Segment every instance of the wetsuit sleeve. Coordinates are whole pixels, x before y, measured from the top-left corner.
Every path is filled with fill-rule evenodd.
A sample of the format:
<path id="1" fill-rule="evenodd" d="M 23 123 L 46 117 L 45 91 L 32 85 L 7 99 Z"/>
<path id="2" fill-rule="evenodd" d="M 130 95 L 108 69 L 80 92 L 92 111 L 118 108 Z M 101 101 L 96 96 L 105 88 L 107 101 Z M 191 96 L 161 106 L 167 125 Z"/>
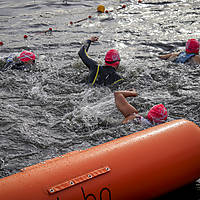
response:
<path id="1" fill-rule="evenodd" d="M 112 82 L 110 85 L 110 89 L 113 91 L 115 91 L 121 89 L 121 88 L 125 88 L 126 84 L 127 84 L 124 78 L 117 74 L 113 77 Z"/>
<path id="2" fill-rule="evenodd" d="M 87 40 L 78 53 L 79 56 L 83 62 L 90 70 L 94 70 L 98 65 L 98 63 L 89 57 L 87 53 L 91 43 L 91 40 Z"/>
<path id="3" fill-rule="evenodd" d="M 26 67 L 23 62 L 15 62 L 17 63 L 13 63 L 11 67 L 10 66 L 11 69 L 24 70 L 26 69 Z"/>
<path id="4" fill-rule="evenodd" d="M 11 69 L 13 65 L 13 63 L 12 62 L 6 63 L 6 61 L 3 67 L 2 65 L 1 71 L 5 71 Z"/>
<path id="5" fill-rule="evenodd" d="M 124 80 L 120 75 L 116 74 L 115 73 L 114 79 L 112 83 L 112 86 L 121 84 Z"/>
<path id="6" fill-rule="evenodd" d="M 9 62 L 5 64 L 1 69 L 1 71 L 5 71 L 11 69 L 24 70 L 25 68 L 24 63 L 22 62 Z"/>

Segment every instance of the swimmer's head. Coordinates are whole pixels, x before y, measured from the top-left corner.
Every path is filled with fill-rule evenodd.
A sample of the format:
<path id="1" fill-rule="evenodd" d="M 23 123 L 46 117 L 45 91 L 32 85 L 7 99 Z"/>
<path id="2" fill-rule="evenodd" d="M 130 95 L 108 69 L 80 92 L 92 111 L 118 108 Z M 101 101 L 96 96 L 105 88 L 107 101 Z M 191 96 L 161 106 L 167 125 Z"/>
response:
<path id="1" fill-rule="evenodd" d="M 153 124 L 159 124 L 165 122 L 167 119 L 168 113 L 167 115 L 167 110 L 163 104 L 159 104 L 154 106 L 149 110 L 149 111 L 147 115 L 147 119 Z"/>
<path id="2" fill-rule="evenodd" d="M 106 54 L 105 59 L 105 65 L 107 66 L 111 66 L 115 68 L 117 68 L 119 66 L 120 62 L 120 57 L 118 51 L 114 49 L 109 50 Z"/>
<path id="3" fill-rule="evenodd" d="M 25 62 L 31 62 L 31 60 L 34 64 L 36 58 L 35 54 L 29 51 L 24 51 L 20 53 L 19 57 L 17 57 L 20 61 Z"/>
<path id="4" fill-rule="evenodd" d="M 190 53 L 199 54 L 199 44 L 198 40 L 194 39 L 189 39 L 186 44 L 186 53 Z"/>

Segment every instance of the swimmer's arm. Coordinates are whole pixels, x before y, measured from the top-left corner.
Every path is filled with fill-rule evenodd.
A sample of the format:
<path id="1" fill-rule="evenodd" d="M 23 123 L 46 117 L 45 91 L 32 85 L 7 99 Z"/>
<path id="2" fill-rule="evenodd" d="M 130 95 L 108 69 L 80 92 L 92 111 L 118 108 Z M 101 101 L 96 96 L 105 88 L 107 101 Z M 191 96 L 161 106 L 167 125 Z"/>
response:
<path id="1" fill-rule="evenodd" d="M 115 97 L 119 95 L 121 95 L 126 98 L 127 97 L 134 97 L 138 96 L 138 94 L 135 89 L 131 89 L 133 90 L 125 90 L 117 91 L 114 93 Z"/>
<path id="2" fill-rule="evenodd" d="M 177 52 L 175 53 L 171 53 L 163 55 L 161 55 L 157 56 L 161 59 L 167 60 L 168 59 L 173 59 L 177 57 L 180 53 L 181 52 Z"/>
<path id="3" fill-rule="evenodd" d="M 98 41 L 99 38 L 94 36 L 90 38 L 91 39 L 86 40 L 83 46 L 86 51 L 87 53 L 92 42 Z"/>
<path id="4" fill-rule="evenodd" d="M 78 53 L 79 56 L 85 65 L 90 69 L 91 69 L 95 66 L 98 66 L 98 63 L 92 59 L 88 56 L 87 52 L 91 43 L 92 41 L 93 43 L 93 39 L 92 38 L 88 40 L 87 40 Z"/>
<path id="5" fill-rule="evenodd" d="M 136 115 L 134 114 L 132 114 L 130 115 L 123 120 L 122 123 L 122 124 L 126 124 L 127 123 L 131 120 L 135 119 L 136 117 Z"/>
<path id="6" fill-rule="evenodd" d="M 118 91 L 114 92 L 116 106 L 118 109 L 124 116 L 126 118 L 133 114 L 138 113 L 137 109 L 127 102 L 126 97 L 136 97 L 138 95 L 136 91 L 135 90 L 131 91 L 131 90 L 129 91 Z"/>

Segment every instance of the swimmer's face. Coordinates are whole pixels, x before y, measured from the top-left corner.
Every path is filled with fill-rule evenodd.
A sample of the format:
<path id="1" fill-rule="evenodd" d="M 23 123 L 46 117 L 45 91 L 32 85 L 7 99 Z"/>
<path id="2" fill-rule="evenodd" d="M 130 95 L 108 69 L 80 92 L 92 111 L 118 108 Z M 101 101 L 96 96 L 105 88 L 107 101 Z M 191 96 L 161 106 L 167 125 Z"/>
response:
<path id="1" fill-rule="evenodd" d="M 120 64 L 120 62 L 118 65 L 114 67 L 116 70 L 117 70 Z"/>

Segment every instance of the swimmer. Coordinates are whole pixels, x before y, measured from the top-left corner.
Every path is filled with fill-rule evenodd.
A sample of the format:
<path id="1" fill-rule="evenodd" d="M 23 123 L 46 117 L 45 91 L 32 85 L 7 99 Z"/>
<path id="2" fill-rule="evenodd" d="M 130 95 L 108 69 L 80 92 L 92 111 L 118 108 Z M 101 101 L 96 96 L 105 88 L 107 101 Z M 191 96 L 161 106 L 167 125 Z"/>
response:
<path id="1" fill-rule="evenodd" d="M 9 69 L 25 70 L 29 68 L 30 66 L 35 64 L 35 60 L 36 58 L 35 54 L 29 51 L 22 51 L 19 55 L 15 54 L 12 54 L 8 56 L 1 59 L 0 60 L 0 71 L 5 71 Z"/>
<path id="2" fill-rule="evenodd" d="M 87 53 L 91 43 L 97 41 L 98 41 L 98 37 L 91 37 L 91 38 L 87 40 L 78 53 L 80 57 L 84 64 L 88 67 L 90 72 L 89 79 L 89 83 L 93 85 L 93 86 L 97 85 L 110 86 L 118 85 L 120 83 L 124 80 L 116 71 L 118 69 L 120 62 L 120 56 L 117 50 L 113 49 L 110 50 L 106 53 L 105 58 L 105 62 L 104 66 L 102 66 L 88 56 L 88 53 Z"/>
<path id="3" fill-rule="evenodd" d="M 181 52 L 176 52 L 163 55 L 161 55 L 158 57 L 165 60 L 169 60 L 178 63 L 183 63 L 196 64 L 200 64 L 199 48 L 199 44 L 198 40 L 194 39 L 189 39 L 186 44 L 185 51 Z"/>
<path id="4" fill-rule="evenodd" d="M 114 94 L 115 98 L 115 102 L 116 106 L 121 113 L 122 113 L 125 118 L 122 122 L 124 124 L 125 124 L 132 120 L 135 121 L 135 122 L 145 126 L 151 126 L 163 123 L 167 120 L 167 110 L 163 104 L 159 104 L 152 107 L 149 111 L 146 117 L 142 117 L 142 116 L 138 114 L 138 110 L 133 106 L 131 104 L 130 105 L 126 99 L 128 97 L 135 97 L 138 95 L 135 89 L 131 90 L 121 91 L 115 91 Z"/>

